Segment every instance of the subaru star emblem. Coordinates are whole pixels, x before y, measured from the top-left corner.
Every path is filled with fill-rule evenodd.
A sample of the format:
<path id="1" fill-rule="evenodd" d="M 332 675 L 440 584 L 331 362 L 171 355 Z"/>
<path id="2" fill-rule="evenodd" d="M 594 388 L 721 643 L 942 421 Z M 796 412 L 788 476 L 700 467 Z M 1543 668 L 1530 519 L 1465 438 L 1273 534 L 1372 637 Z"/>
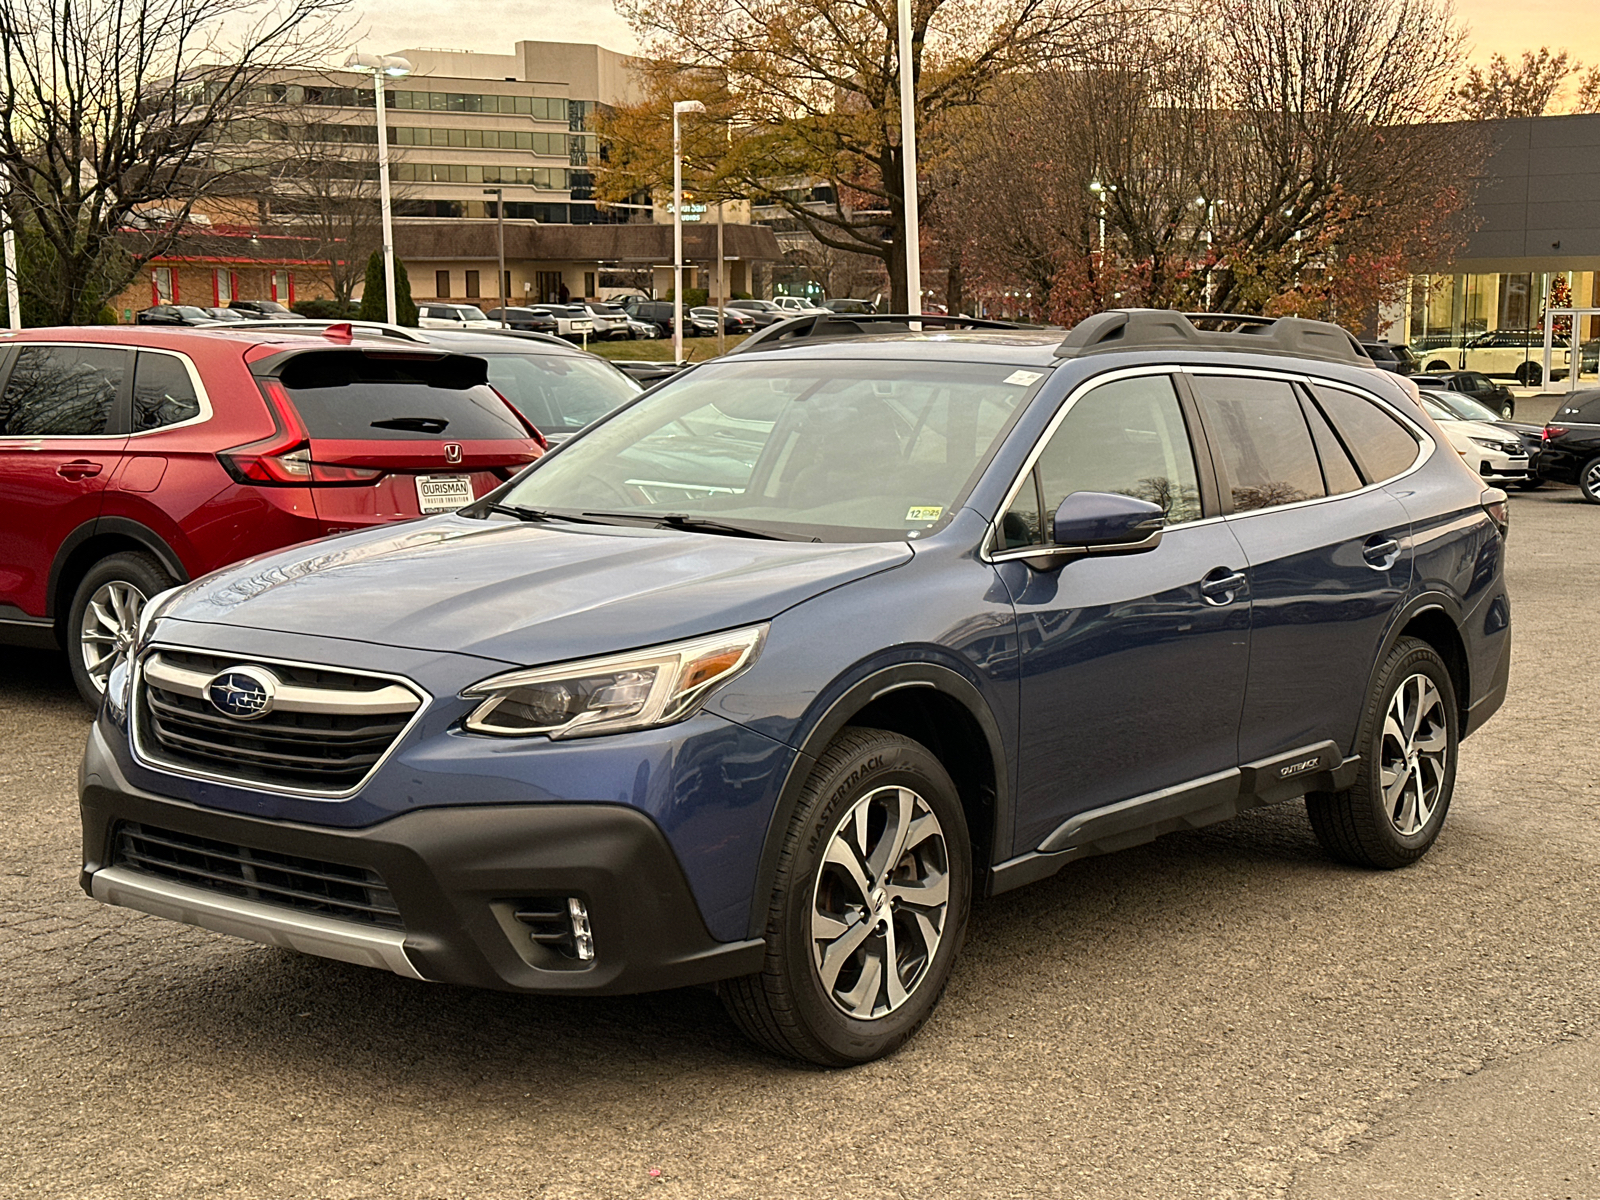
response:
<path id="1" fill-rule="evenodd" d="M 241 720 L 250 720 L 262 717 L 271 711 L 279 682 L 271 672 L 255 667 L 234 667 L 217 674 L 205 685 L 204 696 L 211 706 L 224 715 Z"/>
<path id="2" fill-rule="evenodd" d="M 456 464 L 462 461 L 463 453 L 461 445 L 456 443 L 446 443 L 444 446 L 444 451 L 446 462 L 450 464 Z"/>

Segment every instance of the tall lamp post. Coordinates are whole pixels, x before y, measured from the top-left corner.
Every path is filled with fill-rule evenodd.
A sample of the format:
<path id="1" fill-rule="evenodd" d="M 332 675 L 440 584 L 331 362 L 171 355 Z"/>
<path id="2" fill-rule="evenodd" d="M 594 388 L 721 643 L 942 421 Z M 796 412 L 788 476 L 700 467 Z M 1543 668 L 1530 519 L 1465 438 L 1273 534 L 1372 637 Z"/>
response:
<path id="1" fill-rule="evenodd" d="M 8 186 L 0 195 L 5 199 L 5 209 L 0 214 L 0 220 L 4 220 L 3 241 L 3 251 L 6 297 L 9 328 L 14 332 L 22 329 L 22 316 L 18 280 L 15 236 L 10 213 L 10 190 Z"/>
<path id="2" fill-rule="evenodd" d="M 397 324 L 396 290 L 384 83 L 385 79 L 403 76 L 412 72 L 412 62 L 402 57 L 352 53 L 344 63 L 344 68 L 368 71 L 372 74 L 375 93 L 379 176 L 387 321 L 391 324 Z"/>
<path id="3" fill-rule="evenodd" d="M 911 0 L 897 0 L 899 82 L 901 121 L 902 176 L 905 228 L 905 244 L 906 285 L 909 311 L 916 316 L 922 311 L 917 150 L 915 124 L 915 85 L 912 63 L 912 25 Z M 920 323 L 914 323 L 913 328 L 920 328 Z"/>
<path id="4" fill-rule="evenodd" d="M 683 256 L 682 207 L 682 167 L 680 117 L 686 113 L 706 113 L 703 102 L 691 100 L 673 102 L 673 152 L 674 282 L 673 354 L 675 362 L 681 362 L 683 354 Z"/>
<path id="5" fill-rule="evenodd" d="M 509 299 L 505 268 L 504 213 L 503 188 L 484 188 L 482 194 L 495 196 L 496 200 L 498 249 L 497 290 L 499 297 L 500 327 L 505 328 L 507 323 L 506 310 Z"/>

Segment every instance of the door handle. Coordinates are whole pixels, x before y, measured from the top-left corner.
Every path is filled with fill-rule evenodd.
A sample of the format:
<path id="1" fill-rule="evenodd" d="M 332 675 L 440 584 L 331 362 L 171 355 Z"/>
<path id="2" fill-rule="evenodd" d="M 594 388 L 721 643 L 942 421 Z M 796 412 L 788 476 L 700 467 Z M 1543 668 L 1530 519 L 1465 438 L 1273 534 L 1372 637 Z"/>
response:
<path id="1" fill-rule="evenodd" d="M 103 469 L 103 464 L 86 460 L 75 460 L 60 465 L 57 469 L 57 474 L 66 479 L 74 481 L 98 475 Z"/>
<path id="2" fill-rule="evenodd" d="M 1387 538 L 1381 540 L 1370 539 L 1363 547 L 1363 557 L 1369 567 L 1375 570 L 1386 571 L 1392 567 L 1399 558 L 1400 544 L 1397 539 Z"/>
<path id="3" fill-rule="evenodd" d="M 1223 567 L 1218 567 L 1211 572 L 1200 581 L 1199 589 L 1206 602 L 1220 606 L 1231 602 L 1239 589 L 1246 584 L 1246 575 Z"/>

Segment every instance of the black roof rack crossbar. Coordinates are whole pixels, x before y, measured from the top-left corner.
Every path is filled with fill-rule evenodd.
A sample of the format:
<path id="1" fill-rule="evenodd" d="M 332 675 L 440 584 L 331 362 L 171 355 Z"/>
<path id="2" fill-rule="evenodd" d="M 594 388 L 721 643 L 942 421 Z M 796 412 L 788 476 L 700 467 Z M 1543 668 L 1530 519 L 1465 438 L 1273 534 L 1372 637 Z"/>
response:
<path id="1" fill-rule="evenodd" d="M 1167 349 L 1226 350 L 1267 353 L 1369 367 L 1374 363 L 1352 335 L 1340 325 L 1294 317 L 1269 318 L 1244 314 L 1186 313 L 1171 310 L 1129 309 L 1096 313 L 1075 325 L 1054 352 L 1061 358 L 1137 349 Z"/>
<path id="2" fill-rule="evenodd" d="M 961 330 L 1016 330 L 1030 327 L 1014 322 L 982 319 L 963 316 L 847 313 L 804 315 L 771 325 L 746 339 L 729 353 L 764 351 L 833 340 L 842 340 L 878 334 L 911 332 L 911 322 L 920 322 L 924 329 Z"/>

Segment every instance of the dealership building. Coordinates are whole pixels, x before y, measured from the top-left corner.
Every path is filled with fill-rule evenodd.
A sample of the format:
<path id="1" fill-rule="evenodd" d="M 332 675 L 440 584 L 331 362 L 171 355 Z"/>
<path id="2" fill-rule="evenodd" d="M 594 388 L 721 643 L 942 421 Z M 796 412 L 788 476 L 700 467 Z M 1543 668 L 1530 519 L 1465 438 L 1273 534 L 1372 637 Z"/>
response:
<path id="1" fill-rule="evenodd" d="M 1540 338 L 1526 350 L 1530 361 L 1541 359 L 1543 318 L 1546 308 L 1600 308 L 1600 113 L 1480 122 L 1490 148 L 1473 206 L 1476 227 L 1454 260 L 1413 278 L 1405 301 L 1387 316 L 1385 333 L 1392 342 L 1408 341 L 1428 362 L 1436 358 L 1458 365 L 1449 352 L 1489 333 L 1510 344 L 1526 331 L 1540 330 Z M 1599 312 L 1576 318 L 1579 343 L 1600 337 Z M 1440 164 L 1419 165 L 1418 169 L 1439 173 L 1448 169 Z"/>

